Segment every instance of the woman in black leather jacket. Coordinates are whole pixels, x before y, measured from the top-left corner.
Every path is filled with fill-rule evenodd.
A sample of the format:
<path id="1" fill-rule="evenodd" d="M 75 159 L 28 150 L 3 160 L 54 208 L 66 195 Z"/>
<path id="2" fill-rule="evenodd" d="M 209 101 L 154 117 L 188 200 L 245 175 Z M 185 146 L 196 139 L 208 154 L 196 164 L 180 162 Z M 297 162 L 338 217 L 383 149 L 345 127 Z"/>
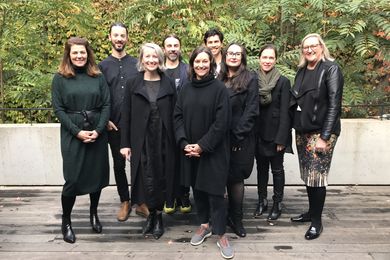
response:
<path id="1" fill-rule="evenodd" d="M 320 35 L 316 34 L 309 34 L 301 41 L 301 58 L 298 71 L 295 79 L 295 83 L 292 89 L 292 98 L 290 104 L 290 109 L 294 116 L 293 123 L 296 133 L 296 140 L 301 176 L 302 180 L 305 182 L 309 201 L 309 211 L 290 219 L 294 222 L 311 222 L 311 225 L 305 235 L 305 238 L 309 240 L 318 238 L 323 229 L 321 217 L 326 195 L 326 187 L 328 183 L 327 179 L 332 158 L 334 148 L 341 129 L 340 124 L 342 95 L 344 80 L 339 66 L 333 61 L 325 44 Z"/>

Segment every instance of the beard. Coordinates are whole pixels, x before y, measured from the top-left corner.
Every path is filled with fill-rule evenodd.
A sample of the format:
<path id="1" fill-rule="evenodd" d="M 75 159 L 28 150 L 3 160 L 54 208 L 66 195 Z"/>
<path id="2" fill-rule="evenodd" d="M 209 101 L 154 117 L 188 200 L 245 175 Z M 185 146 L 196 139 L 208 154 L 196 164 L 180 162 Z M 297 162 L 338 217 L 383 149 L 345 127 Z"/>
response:
<path id="1" fill-rule="evenodd" d="M 169 60 L 173 62 L 179 59 L 180 55 L 180 52 L 174 52 L 176 53 L 171 52 L 170 54 L 169 52 L 167 56 L 166 56 Z"/>
<path id="2" fill-rule="evenodd" d="M 112 47 L 118 52 L 122 52 L 125 48 L 126 44 L 126 42 L 122 42 L 121 45 L 122 43 L 122 47 L 118 48 L 114 42 L 111 42 Z"/>

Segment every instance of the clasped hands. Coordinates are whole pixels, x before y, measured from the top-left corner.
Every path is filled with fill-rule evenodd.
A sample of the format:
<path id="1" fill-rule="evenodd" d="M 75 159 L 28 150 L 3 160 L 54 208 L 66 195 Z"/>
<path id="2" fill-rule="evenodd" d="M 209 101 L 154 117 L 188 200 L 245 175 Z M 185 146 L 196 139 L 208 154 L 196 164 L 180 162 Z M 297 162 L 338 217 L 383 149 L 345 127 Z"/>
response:
<path id="1" fill-rule="evenodd" d="M 190 157 L 200 157 L 202 152 L 202 148 L 197 144 L 187 144 L 184 148 L 185 156 Z"/>
<path id="2" fill-rule="evenodd" d="M 89 131 L 85 130 L 81 130 L 77 135 L 77 138 L 81 140 L 84 143 L 91 143 L 95 142 L 99 135 L 96 131 L 97 130 Z"/>

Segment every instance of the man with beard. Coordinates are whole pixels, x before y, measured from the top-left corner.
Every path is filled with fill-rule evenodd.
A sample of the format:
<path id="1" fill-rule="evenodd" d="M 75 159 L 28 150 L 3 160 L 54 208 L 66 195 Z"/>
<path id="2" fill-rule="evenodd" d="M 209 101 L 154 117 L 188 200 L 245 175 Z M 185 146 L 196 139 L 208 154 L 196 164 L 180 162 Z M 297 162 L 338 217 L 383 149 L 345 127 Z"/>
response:
<path id="1" fill-rule="evenodd" d="M 224 37 L 223 33 L 218 30 L 218 29 L 214 28 L 209 30 L 204 34 L 204 42 L 205 46 L 209 48 L 211 51 L 217 65 L 216 72 L 216 77 L 217 77 L 219 73 L 221 68 L 222 56 L 223 41 Z"/>
<path id="2" fill-rule="evenodd" d="M 166 74 L 175 81 L 176 89 L 178 94 L 184 85 L 184 84 L 188 82 L 188 74 L 187 76 L 188 65 L 183 63 L 181 60 L 181 42 L 178 36 L 174 34 L 170 34 L 164 38 L 163 43 L 163 47 L 165 58 Z"/>
<path id="3" fill-rule="evenodd" d="M 99 63 L 99 67 L 104 75 L 110 90 L 111 102 L 111 108 L 110 119 L 107 126 L 109 137 L 109 142 L 113 159 L 114 173 L 117 186 L 117 190 L 120 197 L 121 205 L 117 217 L 118 221 L 126 221 L 131 211 L 129 188 L 128 182 L 125 169 L 126 163 L 124 158 L 120 153 L 121 132 L 119 128 L 119 123 L 121 118 L 120 113 L 124 95 L 127 80 L 136 75 L 137 71 L 136 67 L 137 59 L 127 54 L 125 48 L 128 41 L 128 31 L 126 26 L 122 23 L 115 23 L 110 26 L 109 37 L 112 47 L 111 55 Z M 145 204 L 137 206 L 136 211 L 137 214 L 146 217 L 149 213 Z"/>
<path id="4" fill-rule="evenodd" d="M 165 72 L 167 76 L 174 80 L 177 93 L 179 93 L 185 84 L 189 81 L 187 72 L 189 66 L 181 61 L 181 42 L 179 37 L 174 34 L 170 34 L 165 37 L 163 41 L 163 47 L 165 58 L 165 65 L 167 69 Z M 187 213 L 191 212 L 192 208 L 190 201 L 189 196 L 190 189 L 180 186 L 180 177 L 176 176 L 174 180 L 173 186 L 172 190 L 167 190 L 166 200 L 164 207 L 164 212 L 168 214 L 174 213 L 176 209 L 176 203 L 180 204 L 180 211 L 183 213 Z"/>

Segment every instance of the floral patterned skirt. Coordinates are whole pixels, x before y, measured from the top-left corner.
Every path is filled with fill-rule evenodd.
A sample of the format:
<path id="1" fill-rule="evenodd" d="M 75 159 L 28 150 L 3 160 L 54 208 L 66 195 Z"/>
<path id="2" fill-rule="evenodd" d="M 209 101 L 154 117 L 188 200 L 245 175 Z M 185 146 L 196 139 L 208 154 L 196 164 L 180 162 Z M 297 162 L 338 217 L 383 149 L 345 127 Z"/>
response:
<path id="1" fill-rule="evenodd" d="M 328 150 L 325 152 L 319 152 L 314 150 L 316 142 L 320 136 L 320 133 L 308 134 L 300 134 L 296 133 L 296 143 L 298 155 L 300 170 L 301 178 L 307 186 L 314 187 L 323 187 L 328 185 L 328 181 L 327 179 L 331 163 L 333 153 L 334 149 L 338 136 L 333 133 L 327 143 Z"/>

